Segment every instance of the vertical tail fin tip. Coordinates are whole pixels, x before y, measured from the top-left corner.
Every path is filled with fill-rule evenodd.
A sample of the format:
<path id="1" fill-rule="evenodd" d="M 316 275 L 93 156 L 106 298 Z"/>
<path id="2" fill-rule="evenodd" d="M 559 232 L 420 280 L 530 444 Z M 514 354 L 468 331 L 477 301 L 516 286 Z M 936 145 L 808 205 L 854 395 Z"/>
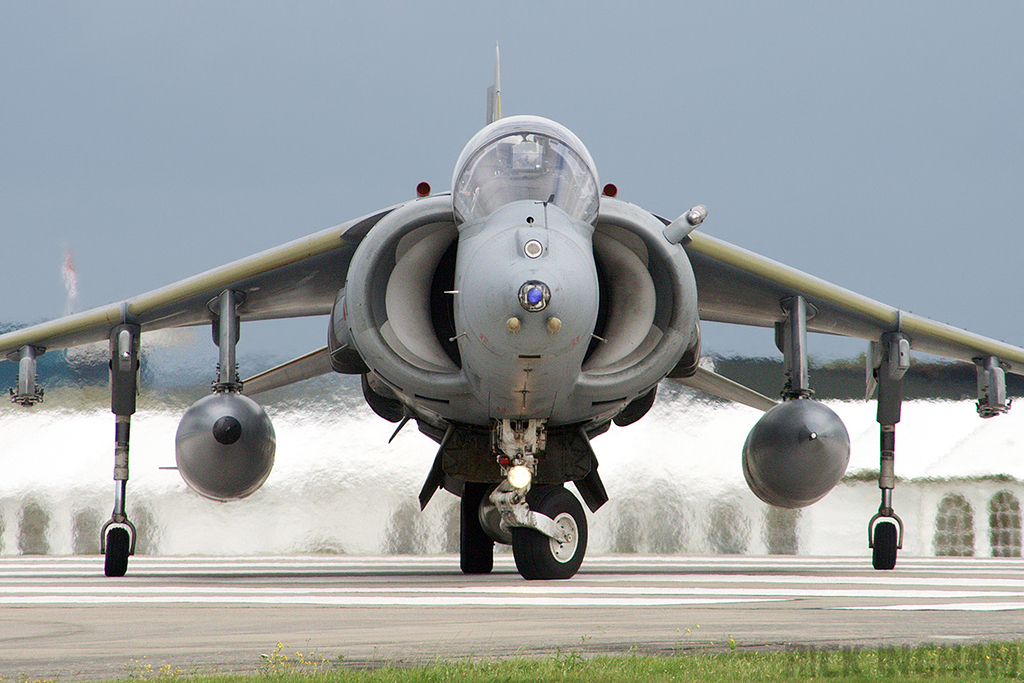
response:
<path id="1" fill-rule="evenodd" d="M 502 118 L 501 107 L 500 65 L 500 56 L 498 44 L 496 42 L 495 51 L 495 61 L 494 82 L 492 86 L 488 88 L 487 113 L 487 124 L 490 124 Z"/>

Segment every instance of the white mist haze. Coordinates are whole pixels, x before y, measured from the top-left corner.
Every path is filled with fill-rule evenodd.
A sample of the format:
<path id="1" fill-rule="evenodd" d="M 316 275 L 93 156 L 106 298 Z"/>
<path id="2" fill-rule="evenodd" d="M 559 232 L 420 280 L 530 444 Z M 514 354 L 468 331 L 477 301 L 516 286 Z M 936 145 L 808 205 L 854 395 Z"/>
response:
<path id="1" fill-rule="evenodd" d="M 132 423 L 131 478 L 128 485 L 129 516 L 140 526 L 140 552 L 167 555 L 338 552 L 357 554 L 458 552 L 458 499 L 441 490 L 422 514 L 416 497 L 436 453 L 436 444 L 409 426 L 389 445 L 394 426 L 374 416 L 359 398 L 357 381 L 330 376 L 277 399 L 268 393 L 266 405 L 279 439 L 275 467 L 263 488 L 243 501 L 217 504 L 189 490 L 176 471 L 159 469 L 174 465 L 174 434 L 183 411 L 202 391 L 143 396 Z M 760 414 L 751 409 L 707 400 L 685 389 L 664 390 L 651 413 L 635 426 L 614 429 L 592 441 L 611 501 L 591 517 L 590 552 L 766 553 L 765 530 L 771 512 L 746 488 L 739 459 L 743 441 Z M 1 408 L 0 554 L 26 553 L 24 524 L 45 522 L 28 551 L 56 553 L 98 552 L 99 528 L 112 506 L 113 421 L 103 387 L 53 389 L 46 403 L 30 410 Z M 1024 413 L 1016 411 L 992 420 L 978 419 L 971 401 L 907 401 L 898 430 L 896 508 L 909 526 L 905 554 L 932 555 L 935 507 L 945 492 L 961 492 L 973 500 L 979 525 L 985 524 L 985 501 L 999 489 L 1023 496 Z M 822 501 L 796 514 L 797 553 L 857 556 L 866 553 L 866 524 L 879 505 L 877 483 L 869 480 L 843 482 Z M 849 429 L 853 449 L 848 473 L 878 469 L 878 432 L 873 403 L 829 401 Z"/>

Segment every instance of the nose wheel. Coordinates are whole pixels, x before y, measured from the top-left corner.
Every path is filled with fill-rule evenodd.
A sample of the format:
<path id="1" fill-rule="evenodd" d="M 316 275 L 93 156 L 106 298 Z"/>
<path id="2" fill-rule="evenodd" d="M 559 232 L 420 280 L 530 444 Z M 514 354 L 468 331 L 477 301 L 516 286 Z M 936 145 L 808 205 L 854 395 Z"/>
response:
<path id="1" fill-rule="evenodd" d="M 587 521 L 581 504 L 573 494 L 560 485 L 535 486 L 526 497 L 530 510 L 544 515 L 554 520 L 555 527 L 564 533 L 565 541 L 560 541 L 531 528 L 515 526 L 512 530 L 512 548 L 516 566 L 522 576 L 527 579 L 569 579 L 577 573 L 585 556 L 587 541 Z"/>

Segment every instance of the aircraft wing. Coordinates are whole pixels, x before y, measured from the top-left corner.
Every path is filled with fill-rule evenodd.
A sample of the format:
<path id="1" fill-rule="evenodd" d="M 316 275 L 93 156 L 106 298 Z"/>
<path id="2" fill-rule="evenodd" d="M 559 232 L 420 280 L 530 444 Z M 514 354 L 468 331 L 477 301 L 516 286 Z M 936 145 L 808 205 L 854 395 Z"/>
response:
<path id="1" fill-rule="evenodd" d="M 812 308 L 806 330 L 877 341 L 886 332 L 899 332 L 907 337 L 912 349 L 950 359 L 969 362 L 986 357 L 997 357 L 1006 371 L 1024 375 L 1024 349 L 897 309 L 708 235 L 693 231 L 684 246 L 693 267 L 699 294 L 699 312 L 701 320 L 770 327 L 786 318 L 780 302 L 801 294 Z"/>
<path id="2" fill-rule="evenodd" d="M 209 324 L 214 316 L 209 304 L 226 287 L 244 293 L 245 298 L 238 310 L 242 321 L 330 314 L 337 293 L 344 284 L 350 260 L 360 242 L 374 224 L 395 207 L 371 214 L 133 298 L 0 335 L 0 358 L 27 345 L 45 349 L 57 349 L 107 340 L 112 327 L 128 321 L 140 324 L 144 332 L 166 328 Z"/>

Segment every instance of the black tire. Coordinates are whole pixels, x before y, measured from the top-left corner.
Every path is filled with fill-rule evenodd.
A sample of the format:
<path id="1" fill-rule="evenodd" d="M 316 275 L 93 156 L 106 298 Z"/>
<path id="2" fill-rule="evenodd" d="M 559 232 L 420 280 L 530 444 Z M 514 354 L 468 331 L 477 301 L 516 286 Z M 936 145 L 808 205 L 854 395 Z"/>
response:
<path id="1" fill-rule="evenodd" d="M 122 577 L 126 574 L 130 549 L 130 535 L 127 529 L 120 527 L 113 527 L 107 531 L 105 554 L 105 575 L 109 577 Z"/>
<path id="2" fill-rule="evenodd" d="M 892 570 L 896 563 L 898 538 L 896 525 L 890 522 L 882 521 L 874 527 L 872 562 L 875 570 Z"/>
<path id="3" fill-rule="evenodd" d="M 526 497 L 530 510 L 546 515 L 560 525 L 570 525 L 575 531 L 572 542 L 561 544 L 534 529 L 518 527 L 512 529 L 512 547 L 516 566 L 523 578 L 531 580 L 569 579 L 577 573 L 585 556 L 587 541 L 587 521 L 583 508 L 578 499 L 561 485 L 536 486 Z"/>
<path id="4" fill-rule="evenodd" d="M 493 489 L 493 484 L 466 482 L 461 500 L 460 553 L 460 568 L 464 574 L 486 574 L 492 571 L 493 563 L 494 542 L 482 527 L 479 520 L 479 510 L 482 499 Z"/>

